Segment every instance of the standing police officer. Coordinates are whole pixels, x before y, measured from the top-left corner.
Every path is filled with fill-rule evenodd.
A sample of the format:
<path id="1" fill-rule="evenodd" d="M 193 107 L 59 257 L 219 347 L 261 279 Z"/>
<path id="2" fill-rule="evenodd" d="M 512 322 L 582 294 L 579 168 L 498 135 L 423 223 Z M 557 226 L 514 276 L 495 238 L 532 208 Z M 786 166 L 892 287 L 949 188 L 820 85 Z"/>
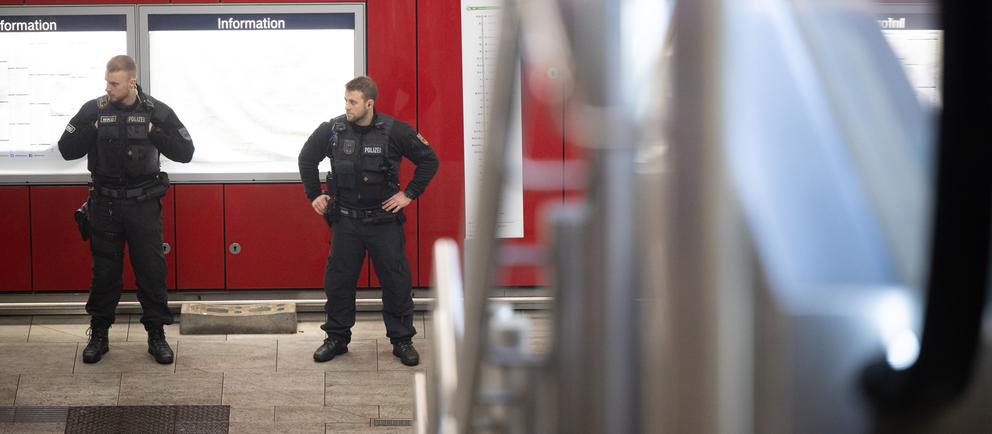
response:
<path id="1" fill-rule="evenodd" d="M 83 362 L 97 363 L 109 349 L 108 330 L 115 320 L 115 311 L 121 296 L 124 246 L 128 246 L 138 288 L 137 297 L 143 309 L 141 321 L 148 334 L 148 351 L 159 364 L 173 363 L 174 354 L 165 338 L 163 325 L 172 323 L 172 316 L 167 306 L 166 265 L 162 244 L 163 239 L 161 201 L 169 186 L 167 174 L 160 171 L 159 154 L 178 162 L 189 163 L 195 149 L 187 130 L 167 105 L 144 94 L 136 82 L 137 68 L 131 56 L 119 55 L 109 60 L 106 70 L 106 95 L 85 103 L 67 126 L 58 144 L 62 156 L 68 161 L 88 156 L 88 168 L 92 176 L 88 205 L 88 220 L 93 267 L 92 286 L 86 308 L 91 317 L 90 339 L 83 352 Z"/>
<path id="2" fill-rule="evenodd" d="M 322 215 L 331 227 L 333 240 L 324 275 L 327 321 L 322 327 L 328 336 L 314 354 L 315 361 L 324 362 L 346 352 L 355 320 L 356 285 L 367 249 L 383 290 L 383 318 L 394 353 L 405 365 L 416 366 L 420 358 L 410 339 L 414 336 L 412 286 L 408 262 L 405 256 L 405 237 L 402 225 L 405 220 L 401 210 L 423 193 L 439 166 L 437 157 L 426 141 L 409 125 L 376 111 L 377 86 L 369 77 L 359 76 L 346 84 L 344 115 L 323 123 L 309 137 L 299 156 L 299 167 L 306 194 L 317 214 Z M 416 164 L 413 180 L 401 191 L 398 177 L 402 156 Z M 332 169 L 327 178 L 327 191 L 321 191 L 318 165 L 325 157 L 330 158 Z"/>

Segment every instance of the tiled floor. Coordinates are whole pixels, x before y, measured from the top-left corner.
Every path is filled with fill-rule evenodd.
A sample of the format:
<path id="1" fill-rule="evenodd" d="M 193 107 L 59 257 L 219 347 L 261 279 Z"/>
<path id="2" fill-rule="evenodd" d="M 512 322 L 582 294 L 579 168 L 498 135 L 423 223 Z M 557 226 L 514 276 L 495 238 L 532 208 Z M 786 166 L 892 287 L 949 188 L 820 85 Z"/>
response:
<path id="1" fill-rule="evenodd" d="M 399 419 L 413 418 L 413 374 L 431 363 L 431 323 L 429 315 L 417 312 L 415 323 L 419 333 L 413 341 L 421 355 L 421 364 L 415 368 L 405 367 L 394 357 L 379 313 L 360 312 L 348 352 L 325 364 L 312 361 L 312 353 L 321 343 L 323 314 L 301 313 L 296 335 L 180 335 L 178 323 L 166 328 L 167 337 L 177 354 L 174 365 L 158 365 L 147 352 L 146 335 L 138 316 L 121 316 L 110 332 L 110 350 L 98 364 L 81 363 L 81 352 L 87 340 L 88 317 L 82 316 L 0 316 L 0 406 L 164 405 L 231 405 L 230 433 L 287 433 L 412 432 L 412 428 L 370 427 L 372 418 Z M 65 424 L 41 423 L 0 424 L 0 432 L 63 432 Z M 548 316 L 539 312 L 530 314 L 537 327 L 530 340 L 536 349 L 546 345 Z"/>

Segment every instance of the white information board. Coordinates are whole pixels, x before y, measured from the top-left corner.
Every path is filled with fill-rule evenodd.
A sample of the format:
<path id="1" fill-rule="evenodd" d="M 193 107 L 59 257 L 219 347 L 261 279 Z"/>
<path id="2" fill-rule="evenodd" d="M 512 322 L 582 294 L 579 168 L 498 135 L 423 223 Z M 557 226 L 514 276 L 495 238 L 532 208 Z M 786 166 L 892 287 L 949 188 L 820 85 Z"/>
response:
<path id="1" fill-rule="evenodd" d="M 461 5 L 464 147 L 466 238 L 474 238 L 475 226 L 474 215 L 477 206 L 479 183 L 482 177 L 484 146 L 494 81 L 499 37 L 498 32 L 501 20 L 499 2 L 491 0 L 462 0 Z M 504 181 L 502 204 L 497 220 L 497 236 L 501 238 L 519 238 L 524 236 L 522 160 L 521 98 L 518 90 L 513 97 L 513 110 L 511 116 L 511 129 L 508 135 L 507 164 L 507 175 Z M 521 79 L 517 67 L 517 83 Z"/>
<path id="2" fill-rule="evenodd" d="M 184 164 L 163 160 L 163 169 L 176 179 L 190 181 L 299 180 L 297 157 L 305 141 L 320 123 L 344 113 L 344 83 L 365 72 L 364 6 L 332 5 L 255 6 L 251 5 L 209 6 L 152 6 L 139 8 L 140 24 L 148 33 L 142 42 L 143 78 L 148 93 L 173 108 L 192 136 L 196 149 L 192 163 Z M 320 170 L 330 170 L 326 160 Z"/>
<path id="3" fill-rule="evenodd" d="M 943 31 L 938 29 L 934 17 L 925 13 L 906 13 L 892 12 L 876 17 L 884 35 L 900 62 L 921 103 L 928 108 L 935 109 L 941 106 L 940 84 L 942 57 Z"/>
<path id="4" fill-rule="evenodd" d="M 115 55 L 133 53 L 133 40 L 128 31 L 134 24 L 134 7 L 70 7 L 52 8 L 18 7 L 0 9 L 0 183 L 43 182 L 75 182 L 87 180 L 86 159 L 65 162 L 58 151 L 57 142 L 69 121 L 84 103 L 103 94 L 105 87 L 104 77 L 106 62 Z"/>

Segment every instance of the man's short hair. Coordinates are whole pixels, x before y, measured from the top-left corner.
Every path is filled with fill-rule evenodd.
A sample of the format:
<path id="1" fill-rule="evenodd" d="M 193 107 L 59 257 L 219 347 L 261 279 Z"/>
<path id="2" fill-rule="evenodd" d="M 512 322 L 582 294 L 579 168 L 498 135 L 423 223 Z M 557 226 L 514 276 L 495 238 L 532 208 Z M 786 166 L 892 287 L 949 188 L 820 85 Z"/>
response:
<path id="1" fill-rule="evenodd" d="M 378 95 L 377 87 L 374 81 L 367 76 L 359 76 L 353 79 L 346 84 L 346 91 L 360 91 L 363 95 L 365 100 L 376 100 Z"/>
<path id="2" fill-rule="evenodd" d="M 106 68 L 108 73 L 120 71 L 124 71 L 128 72 L 129 78 L 137 78 L 137 65 L 132 57 L 125 55 L 117 55 L 109 60 Z"/>

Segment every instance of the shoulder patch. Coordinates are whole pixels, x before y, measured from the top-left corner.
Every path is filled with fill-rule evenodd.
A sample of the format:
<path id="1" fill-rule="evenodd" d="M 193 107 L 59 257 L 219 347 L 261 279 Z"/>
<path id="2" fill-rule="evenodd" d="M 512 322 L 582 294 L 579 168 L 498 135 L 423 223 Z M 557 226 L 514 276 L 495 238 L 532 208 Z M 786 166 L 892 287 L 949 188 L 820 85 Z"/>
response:
<path id="1" fill-rule="evenodd" d="M 107 96 L 103 96 L 97 99 L 97 104 L 98 108 L 105 108 L 108 104 L 108 98 Z"/>
<path id="2" fill-rule="evenodd" d="M 420 142 L 424 144 L 425 146 L 429 146 L 429 144 L 425 138 L 418 132 L 417 135 L 416 135 Z"/>
<path id="3" fill-rule="evenodd" d="M 342 141 L 342 150 L 346 155 L 350 155 L 354 154 L 356 146 L 356 141 L 352 139 L 346 139 Z"/>
<path id="4" fill-rule="evenodd" d="M 76 128 L 70 123 L 66 125 L 65 130 L 67 132 L 71 134 L 73 134 L 76 130 Z"/>

